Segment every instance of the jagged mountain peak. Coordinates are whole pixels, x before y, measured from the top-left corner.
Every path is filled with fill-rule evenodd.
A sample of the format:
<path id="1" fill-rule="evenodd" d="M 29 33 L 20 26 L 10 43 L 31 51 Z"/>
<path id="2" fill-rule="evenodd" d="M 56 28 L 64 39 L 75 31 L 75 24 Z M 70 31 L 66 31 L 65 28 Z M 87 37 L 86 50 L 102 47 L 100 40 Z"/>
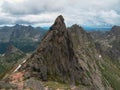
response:
<path id="1" fill-rule="evenodd" d="M 116 28 L 120 28 L 120 26 L 115 25 L 111 28 L 113 29 Z"/>
<path id="2" fill-rule="evenodd" d="M 14 49 L 15 51 L 17 48 L 10 44 L 6 49 L 6 51 L 10 51 Z"/>
<path id="3" fill-rule="evenodd" d="M 77 31 L 85 32 L 83 28 L 80 26 L 76 24 L 73 24 L 72 26 L 67 29 L 70 29 L 72 31 L 76 30 Z"/>
<path id="4" fill-rule="evenodd" d="M 117 35 L 119 35 L 120 31 L 120 26 L 113 26 L 110 32 L 111 33 Z"/>
<path id="5" fill-rule="evenodd" d="M 24 65 L 21 69 L 22 70 L 26 70 L 31 76 L 35 76 L 41 79 L 42 80 L 48 80 L 52 79 L 52 80 L 64 82 L 69 83 L 74 83 L 79 82 L 80 84 L 80 78 L 79 74 L 80 74 L 82 70 L 78 63 L 78 61 L 76 57 L 72 48 L 72 44 L 69 37 L 68 32 L 67 32 L 63 17 L 62 16 L 58 16 L 51 28 L 49 32 L 47 34 L 43 39 L 39 47 L 36 51 L 31 57 L 28 61 L 30 61 Z M 24 75 L 27 76 L 27 74 Z M 34 71 L 34 75 L 33 73 Z M 33 74 L 30 74 L 31 73 Z M 71 81 L 73 82 L 70 82 Z"/>
<path id="6" fill-rule="evenodd" d="M 74 24 L 70 27 L 72 28 L 76 28 L 74 27 L 79 28 L 83 28 L 81 27 L 77 24 Z"/>
<path id="7" fill-rule="evenodd" d="M 89 89 L 86 90 L 104 90 L 104 87 L 102 83 L 101 73 L 100 73 L 96 62 L 99 62 L 96 60 L 100 60 L 99 55 L 91 38 L 81 27 L 77 25 L 74 25 L 70 28 L 68 29 L 67 30 L 65 25 L 63 15 L 62 17 L 61 15 L 57 17 L 54 23 L 51 27 L 50 29 L 44 37 L 36 51 L 27 59 L 25 63 L 23 63 L 18 71 L 23 73 L 22 74 L 24 79 L 25 80 L 29 79 L 33 77 L 36 78 L 41 81 L 54 81 L 64 83 L 71 85 L 82 85 Z"/>
<path id="8" fill-rule="evenodd" d="M 18 52 L 23 53 L 22 51 L 21 51 L 11 44 L 6 48 L 5 56 L 9 55 L 9 54 Z"/>
<path id="9" fill-rule="evenodd" d="M 55 30 L 62 31 L 66 30 L 66 26 L 64 22 L 64 19 L 62 15 L 59 15 L 56 19 L 54 23 L 50 28 L 50 30 Z"/>
<path id="10" fill-rule="evenodd" d="M 63 24 L 64 23 L 64 19 L 62 15 L 60 15 L 56 18 L 55 23 L 58 24 Z"/>
<path id="11" fill-rule="evenodd" d="M 77 28 L 70 28 L 70 31 L 73 29 L 73 32 L 69 32 L 66 28 L 63 17 L 62 16 L 58 16 L 54 23 L 46 35 L 43 39 L 39 47 L 36 51 L 36 52 L 32 54 L 32 55 L 27 61 L 20 69 L 20 71 L 24 71 L 25 69 L 25 75 L 24 73 L 25 78 L 36 77 L 44 81 L 45 80 L 50 80 L 67 83 L 72 84 L 77 84 L 92 85 L 92 83 L 99 87 L 99 86 L 95 84 L 94 80 L 90 79 L 90 78 L 86 73 L 87 68 L 80 64 L 81 60 L 80 58 L 79 60 L 78 53 L 75 52 L 83 53 L 81 51 L 92 54 L 86 50 L 81 49 L 79 52 L 80 47 L 84 47 L 83 46 L 87 49 L 88 48 L 89 40 L 80 40 L 80 38 L 83 39 L 87 39 L 90 37 L 83 38 L 88 34 L 84 33 L 81 33 L 81 27 L 77 26 L 79 25 L 74 25 L 71 27 L 75 27 Z M 93 71 L 91 69 L 90 75 L 91 77 L 92 75 L 91 71 L 95 73 L 96 71 L 93 70 Z M 92 66 L 95 66 L 94 62 L 90 68 L 94 68 Z M 84 44 L 76 43 L 76 40 L 79 42 L 83 43 Z M 83 60 L 87 61 L 87 58 L 83 58 Z M 73 34 L 77 34 L 75 38 Z M 94 44 L 93 46 L 91 44 L 91 48 L 92 47 L 94 48 Z M 101 87 L 101 80 L 99 83 Z M 99 77 L 99 75 L 93 76 L 97 77 L 95 76 Z M 85 53 L 86 57 L 88 56 Z M 96 57 L 91 56 L 94 58 Z M 82 30 L 82 31 L 86 32 L 83 30 Z M 76 48 L 76 49 L 74 48 L 75 46 Z M 88 80 L 85 79 L 88 78 Z M 81 37 L 78 36 L 80 35 Z M 94 51 L 94 49 L 92 50 Z M 76 51 L 77 49 L 78 51 Z M 91 64 L 90 62 L 89 64 Z M 77 31 L 79 32 L 76 32 Z M 73 33 L 74 32 L 76 33 Z M 84 63 L 85 65 L 85 62 Z"/>

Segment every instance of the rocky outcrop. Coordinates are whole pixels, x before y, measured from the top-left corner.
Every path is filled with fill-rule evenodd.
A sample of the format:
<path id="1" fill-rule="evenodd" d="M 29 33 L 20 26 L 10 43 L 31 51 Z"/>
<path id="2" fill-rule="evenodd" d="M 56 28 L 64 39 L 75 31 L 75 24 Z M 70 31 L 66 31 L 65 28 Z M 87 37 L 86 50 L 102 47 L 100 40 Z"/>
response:
<path id="1" fill-rule="evenodd" d="M 25 57 L 25 53 L 24 53 L 20 50 L 14 46 L 13 45 L 9 45 L 6 49 L 6 51 L 3 57 L 1 58 L 4 60 L 1 60 L 5 63 L 3 64 L 7 63 L 11 64 L 10 63 L 14 64 L 18 62 L 17 61 L 21 58 Z"/>
<path id="2" fill-rule="evenodd" d="M 101 35 L 100 32 L 96 32 L 96 33 L 95 35 L 92 31 L 91 34 L 92 38 L 93 36 L 94 41 L 100 45 L 102 49 L 100 50 L 102 50 L 104 54 L 108 55 L 112 60 L 113 61 L 120 61 L 120 46 L 119 48 L 120 44 L 120 26 L 113 26 L 111 30 L 103 33 L 101 31 Z M 96 35 L 98 35 L 99 33 L 99 37 L 96 37 Z"/>
<path id="3" fill-rule="evenodd" d="M 72 27 L 67 30 L 65 25 L 63 16 L 59 15 L 61 16 L 58 16 L 54 23 L 50 28 L 50 29 L 44 37 L 39 47 L 32 55 L 22 67 L 19 71 L 23 71 L 24 73 L 24 77 L 25 79 L 33 77 L 37 77 L 39 79 L 43 81 L 48 81 L 50 80 L 65 83 L 75 85 L 82 85 L 88 88 L 90 89 L 88 90 L 104 90 L 104 86 L 103 86 L 101 78 L 101 74 L 98 69 L 96 62 L 101 59 L 99 56 L 99 54 L 95 48 L 95 46 L 93 42 L 92 43 L 92 39 L 89 34 L 85 32 L 82 28 L 77 25 L 73 25 Z"/>
<path id="4" fill-rule="evenodd" d="M 120 44 L 120 26 L 114 26 L 107 34 L 108 37 L 107 37 L 106 41 L 108 41 L 110 47 L 106 50 L 107 54 L 112 58 L 110 59 L 120 62 L 120 46 L 119 48 Z"/>
<path id="5" fill-rule="evenodd" d="M 74 84 L 75 83 L 81 83 L 81 76 L 80 76 L 83 71 L 79 64 L 78 65 L 78 61 L 75 55 L 72 47 L 72 43 L 71 42 L 67 31 L 65 25 L 64 20 L 62 16 L 58 16 L 54 23 L 47 34 L 42 41 L 39 47 L 33 55 L 29 58 L 28 63 L 27 63 L 23 66 L 23 70 L 25 69 L 32 76 L 34 76 L 40 78 L 42 80 L 53 80 L 61 82 L 70 83 Z"/>
<path id="6" fill-rule="evenodd" d="M 102 77 L 106 78 L 104 80 L 104 81 L 107 80 L 114 90 L 118 90 L 120 89 L 119 84 L 120 86 L 120 82 L 119 78 L 120 78 L 119 74 L 120 70 L 119 72 L 120 64 L 120 26 L 113 26 L 111 30 L 103 33 L 103 35 L 100 35 L 100 39 L 98 36 L 98 38 L 94 38 L 94 40 L 96 43 L 97 48 L 101 53 L 104 60 L 101 63 L 103 64 L 100 66 L 101 74 L 102 72 Z M 95 34 L 91 33 L 92 36 L 94 37 Z M 112 70 L 112 74 L 111 72 Z"/>
<path id="7" fill-rule="evenodd" d="M 18 54 L 16 53 L 20 54 L 23 54 L 23 52 L 12 45 L 9 45 L 6 49 L 5 56 L 7 56 L 11 54 Z"/>
<path id="8" fill-rule="evenodd" d="M 73 47 L 75 55 L 76 55 L 79 62 L 78 62 L 82 69 L 83 69 L 83 73 L 81 77 L 82 84 L 86 86 L 87 85 L 92 87 L 89 87 L 90 90 L 92 89 L 93 90 L 104 90 L 104 87 L 101 80 L 101 72 L 100 74 L 99 69 L 97 63 L 99 63 L 102 59 L 103 58 L 98 56 L 100 56 L 100 54 L 97 50 L 93 41 L 90 35 L 83 30 L 83 28 L 75 24 L 74 26 L 73 24 L 73 26 L 69 28 L 69 33 L 71 40 L 73 44 Z"/>

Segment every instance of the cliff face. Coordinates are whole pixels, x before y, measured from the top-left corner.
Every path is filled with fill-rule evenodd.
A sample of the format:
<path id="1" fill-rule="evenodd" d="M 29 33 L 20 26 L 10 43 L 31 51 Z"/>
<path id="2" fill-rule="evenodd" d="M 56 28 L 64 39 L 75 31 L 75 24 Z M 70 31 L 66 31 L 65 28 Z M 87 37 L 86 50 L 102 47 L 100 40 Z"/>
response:
<path id="1" fill-rule="evenodd" d="M 55 22 L 50 29 L 42 41 L 39 47 L 36 51 L 31 57 L 28 61 L 29 63 L 26 64 L 24 68 L 25 70 L 30 72 L 32 76 L 35 76 L 41 79 L 42 80 L 53 80 L 68 83 L 81 83 L 81 75 L 83 71 L 79 64 L 78 65 L 78 60 L 75 55 L 73 49 L 73 47 L 72 42 L 71 42 L 69 37 L 68 32 L 66 29 L 63 17 L 61 16 L 59 16 L 55 21 Z"/>
<path id="2" fill-rule="evenodd" d="M 104 60 L 102 62 L 102 67 L 100 67 L 101 73 L 102 73 L 102 77 L 104 77 L 110 84 L 114 90 L 119 90 L 120 88 L 120 80 L 118 79 L 120 76 L 119 69 L 120 71 L 119 67 L 120 69 L 120 26 L 113 26 L 111 30 L 103 33 L 103 35 L 100 35 L 100 38 L 93 38 L 96 43 L 97 47 L 101 53 Z M 92 36 L 94 37 L 94 35 L 92 32 L 91 35 Z M 99 34 L 98 32 L 97 34 Z"/>
<path id="3" fill-rule="evenodd" d="M 92 86 L 93 88 L 91 89 L 100 89 L 102 90 L 103 88 L 103 87 L 101 79 L 101 74 L 98 67 L 97 63 L 100 63 L 102 61 L 102 57 L 99 53 L 95 47 L 95 45 L 90 35 L 84 31 L 82 27 L 77 26 L 79 25 L 74 25 L 70 28 L 69 29 L 69 33 L 71 38 L 72 44 L 73 42 L 73 47 L 75 55 L 76 55 L 79 62 L 79 64 L 82 68 L 83 69 L 82 80 L 81 80 L 86 86 L 86 84 Z"/>
<path id="4" fill-rule="evenodd" d="M 102 85 L 101 75 L 99 71 L 96 63 L 100 61 L 97 60 L 101 60 L 93 42 L 92 43 L 92 39 L 89 34 L 85 32 L 82 28 L 77 25 L 73 25 L 72 27 L 67 30 L 64 21 L 63 16 L 59 15 L 50 29 L 44 37 L 39 47 L 27 61 L 20 69 L 20 71 L 25 71 L 24 76 L 26 79 L 32 77 L 36 77 L 42 80 L 43 81 L 48 81 L 50 80 L 60 82 L 77 85 L 82 85 L 86 87 L 90 87 L 88 88 L 94 90 L 100 89 L 103 90 L 104 88 L 103 83 Z"/>
<path id="5" fill-rule="evenodd" d="M 107 54 L 112 58 L 110 59 L 120 62 L 120 26 L 115 26 L 111 29 L 112 30 L 108 32 L 107 35 L 108 36 L 106 40 L 107 42 L 108 40 L 109 46 L 108 50 L 106 50 Z"/>

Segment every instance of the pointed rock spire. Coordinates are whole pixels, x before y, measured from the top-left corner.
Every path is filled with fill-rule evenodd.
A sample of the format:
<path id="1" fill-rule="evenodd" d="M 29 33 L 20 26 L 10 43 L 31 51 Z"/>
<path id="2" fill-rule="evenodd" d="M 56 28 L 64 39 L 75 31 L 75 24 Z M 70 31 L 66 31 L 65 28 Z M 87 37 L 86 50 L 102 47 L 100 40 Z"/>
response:
<path id="1" fill-rule="evenodd" d="M 60 25 L 64 24 L 64 19 L 62 15 L 61 15 L 57 17 L 55 21 L 55 24 L 60 24 Z"/>
<path id="2" fill-rule="evenodd" d="M 50 28 L 50 30 L 55 30 L 62 31 L 66 30 L 66 26 L 64 22 L 64 19 L 62 15 L 59 15 L 56 19 L 54 23 Z"/>

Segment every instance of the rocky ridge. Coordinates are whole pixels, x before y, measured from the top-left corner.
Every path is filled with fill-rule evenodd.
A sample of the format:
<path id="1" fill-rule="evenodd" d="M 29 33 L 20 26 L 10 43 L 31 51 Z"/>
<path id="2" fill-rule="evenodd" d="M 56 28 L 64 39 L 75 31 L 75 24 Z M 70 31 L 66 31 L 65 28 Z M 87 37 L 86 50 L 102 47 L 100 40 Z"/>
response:
<path id="1" fill-rule="evenodd" d="M 63 15 L 62 17 L 61 15 L 57 17 L 53 25 L 52 25 L 50 29 L 44 37 L 39 47 L 28 60 L 28 62 L 26 62 L 20 70 L 21 71 L 25 71 L 24 77 L 26 78 L 35 77 L 43 81 L 47 81 L 51 80 L 64 83 L 67 83 L 71 85 L 78 85 L 80 84 L 87 87 L 91 88 L 90 90 L 96 89 L 94 90 L 104 89 L 104 86 L 102 85 L 101 74 L 98 69 L 96 62 L 102 58 L 99 58 L 99 54 L 95 48 L 95 46 L 93 42 L 92 43 L 92 39 L 89 34 L 85 32 L 82 28 L 77 25 L 73 25 L 72 27 L 67 30 L 65 25 Z"/>
<path id="2" fill-rule="evenodd" d="M 10 77 L 6 80 L 12 85 L 18 86 L 17 87 L 17 89 L 26 90 L 26 87 L 28 90 L 30 89 L 39 90 L 38 87 L 42 90 L 50 90 L 48 89 L 55 90 L 61 89 L 64 90 L 118 90 L 120 89 L 119 85 L 120 81 L 118 78 L 120 77 L 120 71 L 115 64 L 110 61 L 110 57 L 105 54 L 104 53 L 101 48 L 101 47 L 97 48 L 97 47 L 89 33 L 83 30 L 83 28 L 78 25 L 74 25 L 69 28 L 66 28 L 66 26 L 64 22 L 64 19 L 62 15 L 61 15 L 56 18 L 56 19 L 54 23 L 50 28 L 50 29 L 43 38 L 40 45 L 39 46 L 36 50 L 29 58 L 25 60 L 25 62 L 21 64 L 21 68 L 16 72 L 10 75 Z M 110 72 L 113 71 L 113 73 Z"/>

